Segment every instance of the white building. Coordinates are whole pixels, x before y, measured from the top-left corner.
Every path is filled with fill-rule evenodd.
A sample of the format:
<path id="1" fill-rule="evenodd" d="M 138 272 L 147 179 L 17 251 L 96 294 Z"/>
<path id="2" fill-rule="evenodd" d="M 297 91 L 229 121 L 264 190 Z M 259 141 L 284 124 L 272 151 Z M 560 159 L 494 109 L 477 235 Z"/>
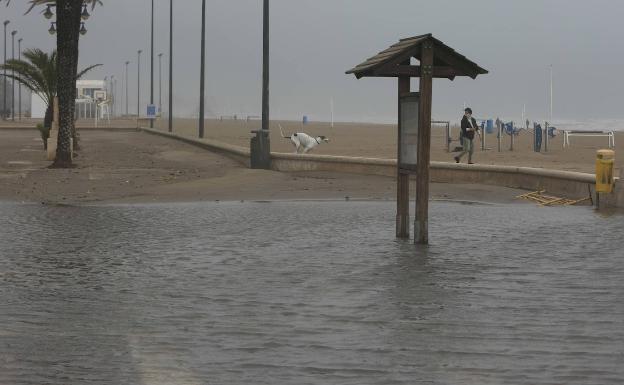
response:
<path id="1" fill-rule="evenodd" d="M 106 82 L 102 80 L 78 80 L 76 83 L 76 119 L 90 119 L 94 118 L 99 104 L 106 103 L 108 99 L 108 94 L 106 88 Z M 39 96 L 33 93 L 31 97 L 31 116 L 34 118 L 44 118 L 46 109 L 46 104 Z M 103 116 L 102 111 L 110 111 L 100 107 L 100 116 Z"/>

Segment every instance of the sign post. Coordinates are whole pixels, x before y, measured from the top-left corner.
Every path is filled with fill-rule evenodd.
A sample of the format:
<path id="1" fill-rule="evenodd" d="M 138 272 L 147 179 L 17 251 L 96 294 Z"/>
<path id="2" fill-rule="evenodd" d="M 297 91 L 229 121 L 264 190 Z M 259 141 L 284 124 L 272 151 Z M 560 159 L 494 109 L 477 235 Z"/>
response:
<path id="1" fill-rule="evenodd" d="M 157 118 L 157 106 L 154 104 L 149 104 L 147 107 L 147 109 L 146 118 L 151 120 L 152 121 Z"/>
<path id="2" fill-rule="evenodd" d="M 403 39 L 348 71 L 347 74 L 353 74 L 359 79 L 363 77 L 398 77 L 398 113 L 399 117 L 397 159 L 397 203 L 396 234 L 397 238 L 409 238 L 409 179 L 411 174 L 416 174 L 416 199 L 415 242 L 419 244 L 427 244 L 429 239 L 428 234 L 428 219 L 429 197 L 432 98 L 432 78 L 445 78 L 453 81 L 458 76 L 467 76 L 473 78 L 489 72 L 479 66 L 429 34 Z M 420 78 L 419 93 L 410 93 L 410 78 Z M 411 64 L 414 57 L 420 64 Z"/>

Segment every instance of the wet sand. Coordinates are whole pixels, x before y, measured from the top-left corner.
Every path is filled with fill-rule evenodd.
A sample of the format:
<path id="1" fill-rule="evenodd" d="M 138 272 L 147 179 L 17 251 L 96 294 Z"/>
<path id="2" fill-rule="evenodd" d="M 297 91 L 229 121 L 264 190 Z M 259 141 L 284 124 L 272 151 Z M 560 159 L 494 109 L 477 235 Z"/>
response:
<path id="1" fill-rule="evenodd" d="M 180 202 L 205 201 L 338 199 L 395 200 L 395 178 L 332 173 L 285 173 L 247 169 L 235 161 L 183 143 L 131 130 L 83 130 L 81 134 L 81 150 L 75 160 L 77 168 L 66 170 L 49 169 L 37 130 L 0 130 L 0 200 L 59 204 Z M 497 202 L 512 202 L 519 191 L 511 189 L 490 186 L 468 185 L 434 184 L 432 188 L 432 199 L 449 199 Z"/>

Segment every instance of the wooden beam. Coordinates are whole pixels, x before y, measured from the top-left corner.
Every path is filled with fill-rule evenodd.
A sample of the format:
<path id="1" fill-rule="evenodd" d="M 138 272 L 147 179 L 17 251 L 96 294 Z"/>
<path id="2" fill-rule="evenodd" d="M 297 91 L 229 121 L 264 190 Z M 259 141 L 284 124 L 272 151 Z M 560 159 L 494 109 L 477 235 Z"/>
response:
<path id="1" fill-rule="evenodd" d="M 429 175 L 431 140 L 431 122 L 432 100 L 432 84 L 434 69 L 434 45 L 432 41 L 427 41 L 422 44 L 421 60 L 422 72 L 420 79 L 420 92 L 418 146 L 418 158 L 416 182 L 416 207 L 415 230 L 415 243 L 420 244 L 428 244 L 428 223 L 429 191 L 430 173 Z"/>
<path id="2" fill-rule="evenodd" d="M 402 173 L 397 161 L 397 204 L 396 227 L 396 234 L 397 238 L 405 239 L 409 239 L 410 234 L 409 209 L 409 173 Z M 398 96 L 397 100 L 398 104 L 398 127 L 397 156 L 397 160 L 400 159 L 401 139 L 401 97 L 410 92 L 410 77 L 406 76 L 402 76 L 398 78 Z"/>
<path id="3" fill-rule="evenodd" d="M 403 65 L 392 65 L 388 66 L 385 66 L 372 72 L 372 76 L 381 77 L 396 77 L 400 76 L 419 77 L 421 76 L 422 70 L 421 66 Z M 433 77 L 436 78 L 450 78 L 449 79 L 464 75 L 464 74 L 449 66 L 442 67 L 434 67 L 433 72 Z"/>
<path id="4" fill-rule="evenodd" d="M 453 67 L 459 72 L 474 79 L 478 76 L 478 69 L 466 62 L 457 58 L 456 54 L 451 52 L 448 48 L 438 45 L 436 45 L 436 57 L 444 62 L 449 66 Z"/>

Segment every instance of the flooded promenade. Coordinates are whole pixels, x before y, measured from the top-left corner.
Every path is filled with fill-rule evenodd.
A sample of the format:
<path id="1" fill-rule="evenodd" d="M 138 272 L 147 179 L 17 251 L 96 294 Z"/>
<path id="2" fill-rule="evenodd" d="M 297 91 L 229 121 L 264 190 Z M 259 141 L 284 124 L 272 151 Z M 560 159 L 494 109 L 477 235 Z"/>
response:
<path id="1" fill-rule="evenodd" d="M 0 384 L 547 384 L 621 384 L 624 380 L 624 246 L 623 215 L 603 216 L 586 207 L 540 208 L 531 205 L 432 203 L 430 228 L 432 245 L 427 249 L 394 239 L 394 202 L 317 202 L 261 202 L 142 205 L 56 206 L 0 204 Z"/>

